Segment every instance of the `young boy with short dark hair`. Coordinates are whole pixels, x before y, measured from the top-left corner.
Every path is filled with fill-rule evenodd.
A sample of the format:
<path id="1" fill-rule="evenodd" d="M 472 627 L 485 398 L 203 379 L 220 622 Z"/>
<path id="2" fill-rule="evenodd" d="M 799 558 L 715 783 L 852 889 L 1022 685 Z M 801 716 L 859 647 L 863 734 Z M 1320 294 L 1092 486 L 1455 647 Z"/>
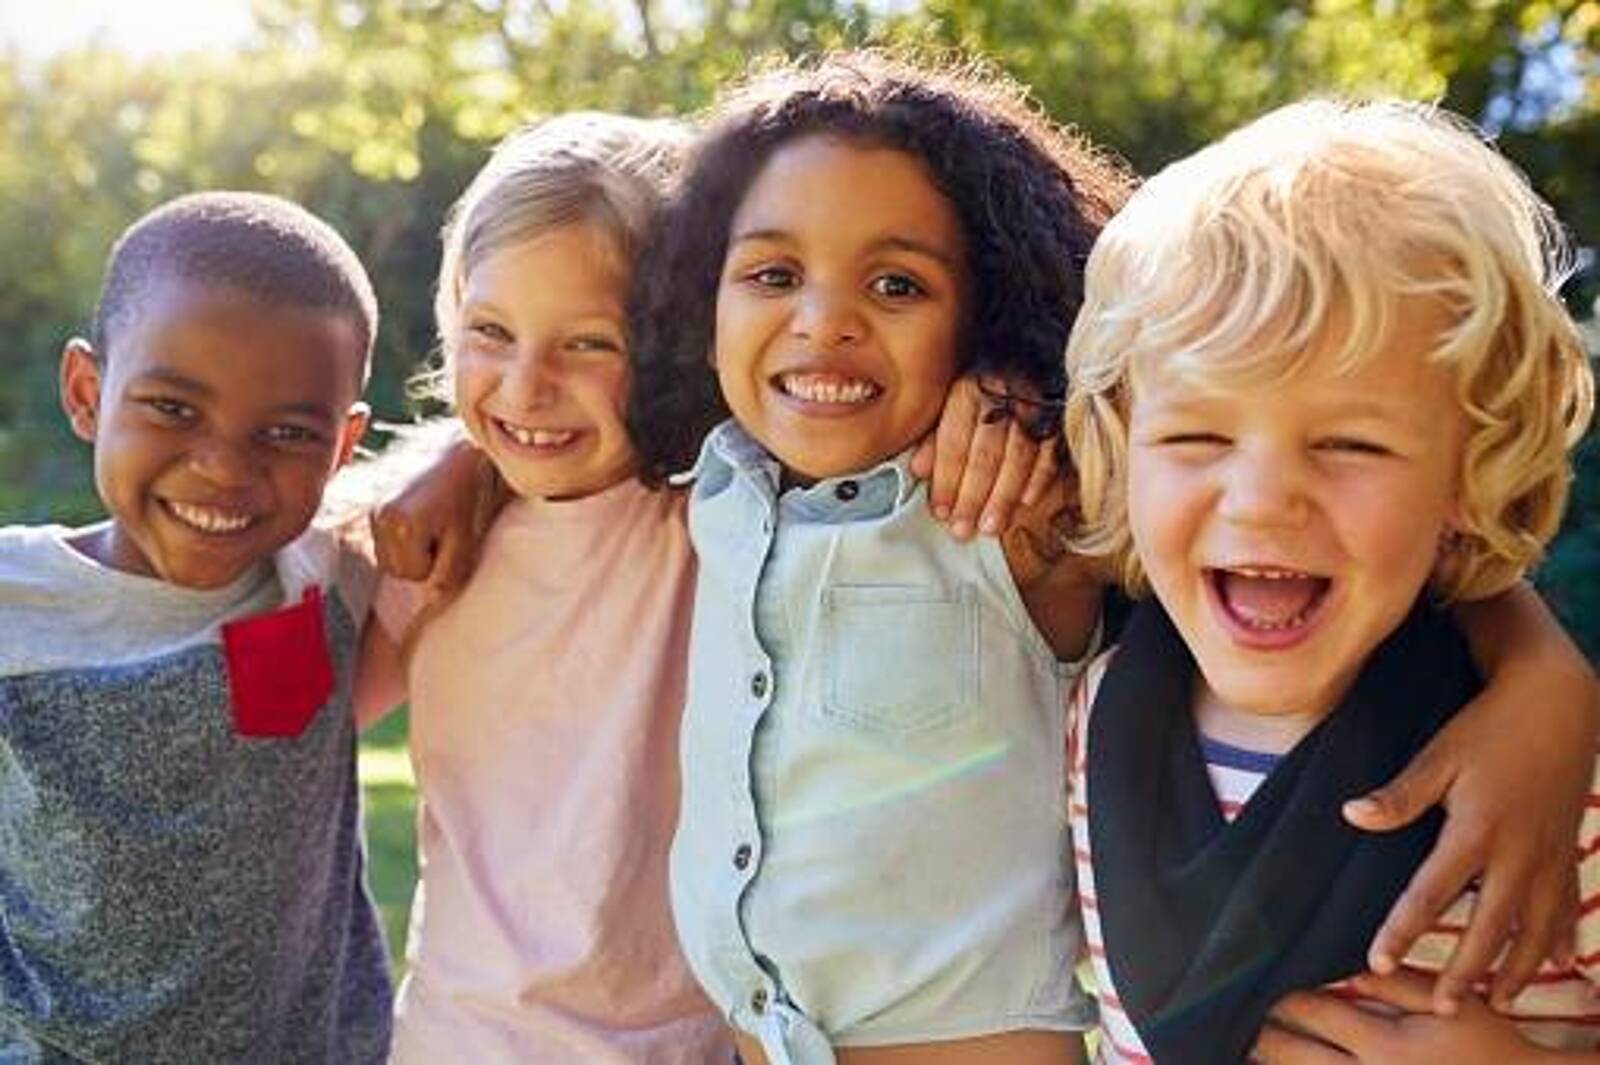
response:
<path id="1" fill-rule="evenodd" d="M 0 1060 L 371 1062 L 387 1055 L 391 999 L 386 949 L 363 879 L 351 694 L 359 622 L 365 613 L 362 566 L 313 523 L 328 479 L 349 457 L 366 424 L 365 387 L 377 314 L 370 283 L 356 256 L 334 230 L 291 202 L 251 193 L 206 193 L 180 198 L 140 219 L 113 248 L 90 341 L 72 339 L 62 353 L 61 399 L 76 435 L 93 444 L 96 487 L 110 517 L 88 528 L 9 527 L 0 536 L 0 854 Z"/>

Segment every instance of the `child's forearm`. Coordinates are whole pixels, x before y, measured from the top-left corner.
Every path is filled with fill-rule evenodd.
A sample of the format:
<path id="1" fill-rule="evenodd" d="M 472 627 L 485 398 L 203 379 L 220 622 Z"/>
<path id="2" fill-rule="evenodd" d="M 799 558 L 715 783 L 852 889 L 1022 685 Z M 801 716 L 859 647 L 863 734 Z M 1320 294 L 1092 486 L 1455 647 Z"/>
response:
<path id="1" fill-rule="evenodd" d="M 362 636 L 353 696 L 357 730 L 365 730 L 402 704 L 406 697 L 403 663 L 397 644 L 389 637 L 376 617 L 371 617 Z"/>
<path id="2" fill-rule="evenodd" d="M 1469 642 L 1474 659 L 1486 677 L 1498 677 L 1505 671 L 1554 671 L 1572 677 L 1593 681 L 1593 671 L 1548 607 L 1530 585 L 1520 583 L 1507 591 L 1487 599 L 1457 604 L 1453 613 Z M 1600 732 L 1600 706 L 1591 701 L 1583 710 L 1598 717 L 1595 723 Z"/>
<path id="3" fill-rule="evenodd" d="M 1014 525 L 1001 539 L 1007 563 L 1033 623 L 1060 661 L 1076 661 L 1088 652 L 1098 622 L 1106 583 L 1101 562 L 1071 553 L 1063 547 L 1057 526 L 1067 501 L 1065 487 L 1058 482 L 1042 499 L 1019 512 Z"/>

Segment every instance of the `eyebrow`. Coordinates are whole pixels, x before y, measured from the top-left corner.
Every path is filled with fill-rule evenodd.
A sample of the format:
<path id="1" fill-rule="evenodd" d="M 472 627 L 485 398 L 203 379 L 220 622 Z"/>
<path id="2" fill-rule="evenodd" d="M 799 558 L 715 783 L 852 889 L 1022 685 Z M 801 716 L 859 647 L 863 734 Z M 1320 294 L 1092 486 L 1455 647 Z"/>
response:
<path id="1" fill-rule="evenodd" d="M 899 235 L 887 235 L 871 242 L 866 249 L 870 253 L 885 250 L 903 251 L 933 259 L 953 271 L 959 269 L 960 265 L 949 253 L 927 242 Z M 787 231 L 774 228 L 750 230 L 734 234 L 729 241 L 730 248 L 740 243 L 752 241 L 794 242 L 794 236 Z"/>
<path id="2" fill-rule="evenodd" d="M 604 305 L 596 304 L 581 308 L 578 312 L 567 315 L 568 320 L 577 322 L 604 321 L 614 323 L 623 323 L 626 318 L 626 305 L 624 300 L 608 300 Z M 464 297 L 459 305 L 458 316 L 463 316 L 469 311 L 490 313 L 503 317 L 513 317 L 507 308 L 491 299 L 475 297 Z"/>
<path id="3" fill-rule="evenodd" d="M 1340 421 L 1380 421 L 1414 427 L 1420 420 L 1411 404 L 1366 396 L 1356 396 L 1339 400 L 1312 413 L 1319 419 L 1332 419 Z M 1226 403 L 1230 398 L 1225 389 L 1186 394 L 1152 403 L 1147 396 L 1143 403 L 1156 409 L 1161 415 L 1181 417 L 1202 416 L 1218 403 Z"/>
<path id="4" fill-rule="evenodd" d="M 177 371 L 160 367 L 141 372 L 133 381 L 141 384 L 150 383 L 163 384 L 197 396 L 208 397 L 213 394 L 213 390 L 206 384 Z"/>
<path id="5" fill-rule="evenodd" d="M 216 395 L 216 390 L 203 382 L 171 369 L 159 367 L 140 373 L 131 383 L 142 384 L 161 384 L 200 399 L 210 399 Z M 310 401 L 298 401 L 280 405 L 272 410 L 275 415 L 297 415 L 310 418 L 325 426 L 336 424 L 338 419 L 325 405 Z"/>

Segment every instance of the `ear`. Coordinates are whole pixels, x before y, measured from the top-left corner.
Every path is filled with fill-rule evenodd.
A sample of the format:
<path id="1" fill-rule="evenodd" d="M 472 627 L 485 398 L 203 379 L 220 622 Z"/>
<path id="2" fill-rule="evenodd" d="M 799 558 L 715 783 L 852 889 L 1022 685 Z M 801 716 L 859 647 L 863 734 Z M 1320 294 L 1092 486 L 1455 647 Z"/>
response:
<path id="1" fill-rule="evenodd" d="M 356 447 L 364 436 L 370 423 L 371 412 L 368 404 L 358 401 L 349 408 L 341 434 L 335 468 L 344 467 L 351 459 Z"/>
<path id="2" fill-rule="evenodd" d="M 59 390 L 61 404 L 75 435 L 86 442 L 94 443 L 97 434 L 102 383 L 101 367 L 97 364 L 91 344 L 81 338 L 72 338 L 63 347 L 59 373 Z"/>

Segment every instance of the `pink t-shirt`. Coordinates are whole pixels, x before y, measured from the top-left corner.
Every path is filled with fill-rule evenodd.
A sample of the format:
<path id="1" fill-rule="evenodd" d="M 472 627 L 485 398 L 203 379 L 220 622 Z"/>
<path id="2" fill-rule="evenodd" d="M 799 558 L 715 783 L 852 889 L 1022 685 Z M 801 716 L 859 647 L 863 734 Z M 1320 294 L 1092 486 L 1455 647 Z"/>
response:
<path id="1" fill-rule="evenodd" d="M 654 492 L 632 480 L 578 501 L 513 500 L 500 515 L 485 542 L 477 571 L 460 596 L 426 621 L 407 670 L 412 756 L 420 790 L 420 880 L 412 911 L 407 976 L 399 998 L 394 1053 L 398 1062 L 728 1062 L 733 1052 L 725 1027 L 694 981 L 680 953 L 670 915 L 666 871 L 679 794 L 678 742 L 695 569 L 679 492 Z M 414 586 L 387 583 L 378 592 L 378 617 L 397 642 L 421 603 Z"/>

